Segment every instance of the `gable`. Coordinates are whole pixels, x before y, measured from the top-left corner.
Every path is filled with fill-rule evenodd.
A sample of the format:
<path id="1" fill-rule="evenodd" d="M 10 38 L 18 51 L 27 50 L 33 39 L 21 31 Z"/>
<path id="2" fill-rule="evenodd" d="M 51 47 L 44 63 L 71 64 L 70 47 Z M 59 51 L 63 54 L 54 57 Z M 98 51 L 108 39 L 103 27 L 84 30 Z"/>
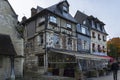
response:
<path id="1" fill-rule="evenodd" d="M 8 1 L 9 0 L 0 0 L 0 4 L 1 2 L 0 6 L 2 6 L 0 9 L 0 14 L 7 14 L 11 15 L 16 18 L 17 18 L 17 16 L 15 12 L 12 7 Z"/>

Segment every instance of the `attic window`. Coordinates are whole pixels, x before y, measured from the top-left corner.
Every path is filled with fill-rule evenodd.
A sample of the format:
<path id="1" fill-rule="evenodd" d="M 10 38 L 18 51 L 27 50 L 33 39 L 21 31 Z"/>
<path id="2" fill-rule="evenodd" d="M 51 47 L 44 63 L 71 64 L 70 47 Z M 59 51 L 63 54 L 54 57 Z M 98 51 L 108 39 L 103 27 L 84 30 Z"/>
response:
<path id="1" fill-rule="evenodd" d="M 85 21 L 84 19 L 83 24 L 86 24 L 86 20 Z"/>
<path id="2" fill-rule="evenodd" d="M 57 23 L 57 20 L 55 16 L 50 16 L 50 22 Z"/>
<path id="3" fill-rule="evenodd" d="M 63 11 L 68 12 L 68 10 L 66 6 L 63 6 Z"/>

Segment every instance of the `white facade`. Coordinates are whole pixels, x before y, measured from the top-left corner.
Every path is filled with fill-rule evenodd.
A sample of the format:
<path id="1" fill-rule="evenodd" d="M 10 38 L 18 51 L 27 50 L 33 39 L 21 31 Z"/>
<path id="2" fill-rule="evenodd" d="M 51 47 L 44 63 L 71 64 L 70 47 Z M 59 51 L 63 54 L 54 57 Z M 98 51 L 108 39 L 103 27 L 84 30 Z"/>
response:
<path id="1" fill-rule="evenodd" d="M 97 23 L 97 27 L 96 30 L 95 29 L 91 29 L 91 53 L 97 55 L 107 56 L 107 52 L 106 52 L 107 51 L 106 37 L 107 37 L 107 34 L 106 33 L 104 33 L 104 29 L 103 29 L 103 32 L 102 31 L 100 31 L 100 27 L 99 24 Z M 94 28 L 96 27 L 94 25 L 92 20 L 92 26 Z M 103 28 L 104 28 L 104 27 Z"/>

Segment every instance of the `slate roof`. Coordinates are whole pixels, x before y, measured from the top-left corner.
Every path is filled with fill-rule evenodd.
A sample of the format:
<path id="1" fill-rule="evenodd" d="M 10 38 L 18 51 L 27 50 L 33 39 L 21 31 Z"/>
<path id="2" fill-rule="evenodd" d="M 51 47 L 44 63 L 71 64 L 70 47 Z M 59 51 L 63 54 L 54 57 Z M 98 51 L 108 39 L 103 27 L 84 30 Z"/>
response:
<path id="1" fill-rule="evenodd" d="M 89 18 L 87 15 L 82 12 L 78 11 L 77 12 L 74 17 L 78 23 L 87 27 L 91 28 L 91 27 L 88 20 Z M 86 22 L 86 24 L 83 24 L 84 19 Z"/>
<path id="2" fill-rule="evenodd" d="M 83 24 L 83 21 L 87 19 L 87 15 L 79 11 L 77 11 L 74 17 L 77 21 L 79 24 Z"/>
<path id="3" fill-rule="evenodd" d="M 86 20 L 86 24 L 85 25 L 86 27 L 90 27 L 92 29 L 96 30 L 105 34 L 107 34 L 105 30 L 104 28 L 104 31 L 99 30 L 95 28 L 92 28 L 88 20 L 94 20 L 94 21 L 99 23 L 103 25 L 106 25 L 104 23 L 97 18 L 95 18 L 95 17 L 91 15 L 89 16 L 80 11 L 77 11 L 77 12 L 74 17 L 79 24 L 83 24 L 83 21 Z"/>
<path id="4" fill-rule="evenodd" d="M 37 13 L 37 14 L 31 17 L 24 22 L 23 23 L 29 22 L 30 21 L 34 19 L 35 19 L 35 17 L 40 16 L 38 15 L 45 11 L 47 10 L 48 11 L 58 16 L 70 21 L 76 23 L 77 25 L 77 21 L 73 18 L 75 17 L 72 17 L 72 15 L 68 13 L 67 16 L 64 16 L 58 6 L 59 5 L 65 2 L 68 4 L 69 7 L 69 3 L 65 0 L 66 1 L 62 1 L 57 4 L 51 6 L 47 8 L 43 8 L 39 6 L 37 6 L 37 10 L 38 8 Z"/>
<path id="5" fill-rule="evenodd" d="M 12 43 L 11 39 L 9 35 L 6 35 L 0 34 L 0 55 L 12 56 L 16 55 L 16 52 Z"/>
<path id="6" fill-rule="evenodd" d="M 62 2 L 61 2 L 52 6 L 51 6 L 47 8 L 46 9 L 61 17 L 71 21 L 75 23 L 77 23 L 77 21 L 73 18 L 71 14 L 68 13 L 67 16 L 64 16 L 58 6 L 58 5 L 63 3 L 64 1 Z M 66 2 L 69 3 L 66 1 L 64 2 Z M 68 4 L 68 5 L 69 5 L 70 4 Z"/>

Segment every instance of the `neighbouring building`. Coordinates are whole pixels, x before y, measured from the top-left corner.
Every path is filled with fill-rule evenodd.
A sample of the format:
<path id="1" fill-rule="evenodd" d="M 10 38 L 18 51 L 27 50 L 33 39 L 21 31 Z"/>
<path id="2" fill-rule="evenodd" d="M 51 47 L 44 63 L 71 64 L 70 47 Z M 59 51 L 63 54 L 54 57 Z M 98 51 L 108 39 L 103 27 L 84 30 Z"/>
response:
<path id="1" fill-rule="evenodd" d="M 92 16 L 89 16 L 91 28 L 91 45 L 92 49 L 91 47 L 91 53 L 94 54 L 103 56 L 107 56 L 107 43 L 106 45 L 107 41 L 106 43 L 107 36 L 109 34 L 107 34 L 105 29 L 104 26 L 105 24 L 103 22 L 96 18 Z"/>
<path id="2" fill-rule="evenodd" d="M 31 9 L 31 17 L 28 19 L 27 20 L 24 16 L 22 23 L 24 27 L 25 53 L 25 58 L 26 56 L 25 63 L 25 71 L 34 71 L 43 74 L 46 72 L 49 72 L 53 74 L 51 75 L 69 76 L 74 77 L 75 71 L 75 67 L 77 62 L 76 59 L 75 55 L 77 52 L 77 46 L 76 27 L 77 23 L 76 21 L 69 13 L 69 3 L 65 0 L 66 1 L 62 1 L 54 5 L 47 8 L 42 8 L 38 6 L 37 7 L 36 9 L 34 8 Z"/>
<path id="3" fill-rule="evenodd" d="M 91 42 L 90 27 L 88 23 L 87 16 L 84 14 L 80 14 L 80 13 L 78 10 L 77 13 L 76 13 L 74 18 L 75 18 L 78 23 L 77 26 L 77 51 L 81 54 L 85 54 L 86 56 L 86 58 L 81 58 L 83 59 L 79 58 L 81 59 L 78 58 L 82 67 L 83 72 L 84 71 L 89 69 L 90 71 L 90 66 L 91 65 L 87 66 L 87 62 L 89 62 L 89 59 L 87 58 L 91 58 L 87 55 L 90 55 L 90 51 L 91 47 L 90 48 Z"/>
<path id="4" fill-rule="evenodd" d="M 8 1 L 9 0 L 0 0 L 0 7 L 1 5 L 0 10 L 0 80 L 6 80 L 8 78 L 22 77 L 23 75 L 23 61 L 24 61 L 22 57 L 23 55 L 23 39 L 19 37 L 19 34 L 16 29 L 18 21 L 17 18 L 18 16 L 16 14 Z"/>
<path id="5" fill-rule="evenodd" d="M 85 59 L 80 59 L 81 65 L 82 67 L 83 65 L 83 70 L 89 71 L 90 70 L 96 70 L 94 69 L 100 70 L 106 67 L 106 62 L 111 58 L 107 57 L 106 46 L 107 46 L 106 43 L 106 38 L 108 34 L 106 32 L 104 26 L 105 24 L 101 21 L 96 18 L 92 17 L 94 16 L 89 16 L 82 12 L 78 11 L 76 12 L 78 13 L 76 13 L 74 18 L 77 20 L 78 24 L 77 28 L 78 42 L 77 41 L 78 45 L 77 43 L 78 47 L 78 52 L 80 48 L 80 50 L 82 54 L 83 49 L 82 51 L 81 48 L 81 47 L 86 49 L 85 52 L 86 53 L 91 55 L 92 56 L 88 58 L 90 59 L 84 58 Z M 81 45 L 79 48 L 79 44 L 81 44 Z M 82 41 L 83 39 L 83 43 Z"/>

